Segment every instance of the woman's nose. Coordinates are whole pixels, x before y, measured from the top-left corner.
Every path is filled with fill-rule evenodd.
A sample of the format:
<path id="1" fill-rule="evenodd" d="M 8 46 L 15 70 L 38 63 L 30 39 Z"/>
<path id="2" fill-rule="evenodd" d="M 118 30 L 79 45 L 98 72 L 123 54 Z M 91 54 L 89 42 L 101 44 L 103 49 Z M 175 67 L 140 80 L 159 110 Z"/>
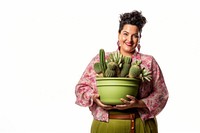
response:
<path id="1" fill-rule="evenodd" d="M 127 39 L 130 43 L 132 40 L 132 36 L 128 36 Z"/>
<path id="2" fill-rule="evenodd" d="M 133 42 L 133 37 L 132 36 L 128 36 L 128 39 L 127 37 L 128 42 L 132 42 L 131 43 Z"/>

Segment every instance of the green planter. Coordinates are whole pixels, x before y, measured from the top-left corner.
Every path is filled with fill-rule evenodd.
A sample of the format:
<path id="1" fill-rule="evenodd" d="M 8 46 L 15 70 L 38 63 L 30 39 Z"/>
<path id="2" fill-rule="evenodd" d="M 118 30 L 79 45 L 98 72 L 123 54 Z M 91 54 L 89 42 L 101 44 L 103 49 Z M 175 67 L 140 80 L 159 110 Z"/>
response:
<path id="1" fill-rule="evenodd" d="M 129 78 L 111 77 L 112 78 L 106 77 L 102 77 L 104 78 L 97 77 L 96 79 L 98 92 L 99 92 L 101 102 L 108 105 L 116 105 L 123 104 L 120 100 L 120 98 L 123 98 L 129 100 L 126 97 L 126 95 L 131 95 L 136 97 L 137 95 L 140 83 L 140 80 L 138 79 L 133 78 Z"/>

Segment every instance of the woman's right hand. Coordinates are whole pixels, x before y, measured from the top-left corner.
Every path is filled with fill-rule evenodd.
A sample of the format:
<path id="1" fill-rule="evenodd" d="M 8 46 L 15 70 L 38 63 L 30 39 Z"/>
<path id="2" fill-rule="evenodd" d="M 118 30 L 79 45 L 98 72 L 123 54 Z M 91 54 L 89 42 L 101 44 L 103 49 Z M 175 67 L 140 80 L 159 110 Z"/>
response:
<path id="1" fill-rule="evenodd" d="M 103 104 L 100 100 L 100 98 L 99 94 L 94 94 L 93 97 L 92 97 L 94 102 L 99 106 L 106 110 L 110 110 L 114 108 L 112 107 L 114 106 L 108 105 Z"/>

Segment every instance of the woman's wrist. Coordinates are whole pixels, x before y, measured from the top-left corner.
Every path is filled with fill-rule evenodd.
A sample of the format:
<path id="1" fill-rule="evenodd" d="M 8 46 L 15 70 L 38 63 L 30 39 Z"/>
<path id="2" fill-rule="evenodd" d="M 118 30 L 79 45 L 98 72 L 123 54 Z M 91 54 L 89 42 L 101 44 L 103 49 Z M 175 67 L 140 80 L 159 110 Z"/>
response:
<path id="1" fill-rule="evenodd" d="M 141 100 L 138 100 L 138 107 L 136 108 L 147 108 L 146 104 Z"/>

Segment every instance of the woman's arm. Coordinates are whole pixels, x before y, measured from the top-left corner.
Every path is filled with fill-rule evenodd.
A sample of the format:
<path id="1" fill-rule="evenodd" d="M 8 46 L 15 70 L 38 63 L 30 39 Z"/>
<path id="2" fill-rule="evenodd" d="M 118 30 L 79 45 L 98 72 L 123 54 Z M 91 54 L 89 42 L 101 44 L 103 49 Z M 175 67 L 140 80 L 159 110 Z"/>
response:
<path id="1" fill-rule="evenodd" d="M 159 66 L 153 57 L 152 56 L 151 66 L 152 74 L 152 78 L 151 85 L 147 86 L 144 83 L 143 86 L 146 92 L 146 89 L 150 90 L 150 91 L 149 95 L 144 98 L 140 99 L 139 100 L 132 96 L 127 95 L 127 98 L 130 100 L 121 99 L 121 101 L 125 104 L 121 105 L 117 105 L 115 108 L 119 110 L 122 110 L 131 108 L 135 108 L 145 110 L 149 113 L 149 116 L 156 116 L 165 106 L 167 102 L 168 98 L 168 92 L 164 79 L 162 72 Z M 148 88 L 148 87 L 152 87 L 153 88 Z"/>
<path id="2" fill-rule="evenodd" d="M 88 65 L 85 70 L 83 74 L 75 88 L 76 100 L 76 104 L 80 105 L 81 106 L 87 106 L 91 107 L 93 104 L 94 103 L 98 105 L 100 107 L 106 110 L 114 109 L 113 108 L 113 107 L 109 105 L 106 105 L 101 102 L 99 98 L 100 98 L 98 92 L 97 93 L 96 82 L 96 73 L 93 68 L 94 63 L 98 61 L 99 56 L 97 54 Z"/>
<path id="3" fill-rule="evenodd" d="M 92 96 L 96 93 L 97 93 L 96 88 L 96 83 L 95 78 L 96 74 L 93 69 L 93 65 L 95 61 L 96 61 L 98 57 L 96 55 L 90 62 L 83 73 L 78 83 L 75 88 L 76 101 L 75 103 L 81 106 L 92 106 L 93 102 L 93 100 Z"/>
<path id="4" fill-rule="evenodd" d="M 152 56 L 152 63 L 151 67 L 152 73 L 152 79 L 150 88 L 151 87 L 152 87 L 151 92 L 148 96 L 142 99 L 141 99 L 145 104 L 151 116 L 155 116 L 161 112 L 165 106 L 168 100 L 168 93 L 167 86 L 166 86 L 162 72 L 158 64 L 154 58 Z"/>

